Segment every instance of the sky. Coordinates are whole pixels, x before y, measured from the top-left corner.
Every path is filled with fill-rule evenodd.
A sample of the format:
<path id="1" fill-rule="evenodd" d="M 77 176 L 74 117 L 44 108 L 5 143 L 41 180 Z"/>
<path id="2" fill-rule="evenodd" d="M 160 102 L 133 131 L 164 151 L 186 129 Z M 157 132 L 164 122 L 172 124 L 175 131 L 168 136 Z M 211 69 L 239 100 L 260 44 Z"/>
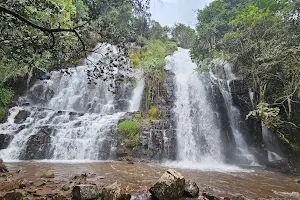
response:
<path id="1" fill-rule="evenodd" d="M 194 28 L 197 22 L 197 10 L 203 8 L 211 2 L 213 1 L 211 0 L 152 0 L 151 2 L 150 11 L 152 15 L 152 19 L 153 19 L 159 22 L 163 26 L 167 25 L 168 26 L 172 26 L 177 22 L 183 23 L 190 26 Z"/>

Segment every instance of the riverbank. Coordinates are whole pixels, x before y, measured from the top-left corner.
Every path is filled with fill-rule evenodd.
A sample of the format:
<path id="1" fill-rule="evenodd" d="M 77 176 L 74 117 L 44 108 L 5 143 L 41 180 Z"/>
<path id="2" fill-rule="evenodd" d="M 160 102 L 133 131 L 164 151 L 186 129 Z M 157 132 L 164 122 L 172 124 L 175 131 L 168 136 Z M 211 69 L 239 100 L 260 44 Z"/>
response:
<path id="1" fill-rule="evenodd" d="M 150 199 L 149 189 L 169 167 L 157 164 L 143 163 L 138 163 L 130 164 L 123 162 L 90 162 L 74 163 L 45 162 L 30 161 L 26 162 L 17 162 L 5 163 L 10 173 L 1 174 L 0 181 L 0 196 L 4 196 L 7 193 L 14 191 L 22 193 L 24 197 L 27 196 L 33 199 L 41 199 L 46 196 L 53 198 L 60 195 L 71 199 L 72 190 L 73 186 L 79 184 L 88 184 L 102 186 L 108 185 L 116 182 L 127 192 L 131 194 L 133 199 Z M 297 177 L 284 175 L 272 172 L 265 171 L 261 168 L 244 169 L 237 172 L 230 172 L 206 171 L 176 168 L 188 179 L 191 179 L 196 182 L 201 191 L 207 191 L 219 197 L 242 195 L 250 199 L 256 199 L 260 198 L 265 199 L 300 199 L 300 188 L 297 182 Z M 44 176 L 49 172 L 53 172 L 55 178 L 48 178 Z"/>

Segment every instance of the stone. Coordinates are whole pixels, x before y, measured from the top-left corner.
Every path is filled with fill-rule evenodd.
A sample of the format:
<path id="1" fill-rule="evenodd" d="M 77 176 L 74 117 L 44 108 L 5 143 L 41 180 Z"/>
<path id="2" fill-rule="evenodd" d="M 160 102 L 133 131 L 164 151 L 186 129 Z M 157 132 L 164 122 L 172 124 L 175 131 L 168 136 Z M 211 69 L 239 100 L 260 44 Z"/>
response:
<path id="1" fill-rule="evenodd" d="M 207 198 L 201 195 L 201 196 L 198 197 L 197 200 L 209 200 Z"/>
<path id="2" fill-rule="evenodd" d="M 102 198 L 106 200 L 129 200 L 131 199 L 131 195 L 122 189 L 121 188 L 117 183 L 116 181 L 115 183 L 114 183 L 103 188 L 102 193 Z"/>
<path id="3" fill-rule="evenodd" d="M 0 157 L 0 164 L 3 164 L 3 161 Z"/>
<path id="4" fill-rule="evenodd" d="M 13 135 L 5 134 L 0 134 L 0 150 L 2 149 L 6 149 L 9 145 L 11 141 L 12 141 L 14 137 Z"/>
<path id="5" fill-rule="evenodd" d="M 246 200 L 246 198 L 245 197 L 240 195 L 241 196 L 237 196 L 225 197 L 224 200 Z"/>
<path id="6" fill-rule="evenodd" d="M 199 193 L 199 188 L 196 183 L 190 180 L 187 180 L 185 183 L 184 195 L 188 197 L 197 197 Z"/>
<path id="7" fill-rule="evenodd" d="M 5 193 L 4 198 L 6 200 L 21 200 L 23 196 L 23 194 L 19 192 L 10 192 L 6 194 Z"/>
<path id="8" fill-rule="evenodd" d="M 204 197 L 208 200 L 221 200 L 221 198 L 220 198 L 208 193 L 202 193 L 201 197 L 202 196 Z"/>
<path id="9" fill-rule="evenodd" d="M 1 165 L 0 163 L 0 173 L 5 173 L 9 172 L 6 166 L 2 163 Z"/>
<path id="10" fill-rule="evenodd" d="M 51 170 L 46 171 L 44 174 L 42 174 L 41 178 L 54 178 L 55 176 L 53 171 Z"/>
<path id="11" fill-rule="evenodd" d="M 185 181 L 184 177 L 180 173 L 173 169 L 169 169 L 168 171 L 163 174 L 155 185 L 151 187 L 149 191 L 153 197 L 159 200 L 172 200 L 179 197 L 182 197 L 184 193 L 185 187 Z"/>
<path id="12" fill-rule="evenodd" d="M 290 173 L 291 171 L 291 167 L 286 159 L 282 159 L 284 160 L 271 161 L 266 164 L 266 169 L 269 170 L 270 170 L 282 173 Z"/>
<path id="13" fill-rule="evenodd" d="M 105 179 L 107 177 L 103 176 L 98 176 L 97 179 Z"/>
<path id="14" fill-rule="evenodd" d="M 30 112 L 25 110 L 20 110 L 16 116 L 15 117 L 14 121 L 16 124 L 20 124 L 24 122 L 30 115 Z"/>
<path id="15" fill-rule="evenodd" d="M 101 192 L 101 188 L 97 187 L 99 186 L 91 185 L 78 185 L 73 187 L 72 194 L 74 200 L 87 200 L 98 199 L 100 196 Z"/>
<path id="16" fill-rule="evenodd" d="M 74 183 L 68 183 L 62 186 L 62 190 L 67 191 L 71 189 L 74 185 Z"/>
<path id="17" fill-rule="evenodd" d="M 52 128 L 46 127 L 42 127 L 37 133 L 37 134 L 30 136 L 26 144 L 26 147 L 24 155 L 22 155 L 21 159 L 29 160 L 36 159 L 40 160 L 41 159 L 45 159 L 50 158 L 50 154 L 51 140 L 51 134 L 54 130 Z"/>

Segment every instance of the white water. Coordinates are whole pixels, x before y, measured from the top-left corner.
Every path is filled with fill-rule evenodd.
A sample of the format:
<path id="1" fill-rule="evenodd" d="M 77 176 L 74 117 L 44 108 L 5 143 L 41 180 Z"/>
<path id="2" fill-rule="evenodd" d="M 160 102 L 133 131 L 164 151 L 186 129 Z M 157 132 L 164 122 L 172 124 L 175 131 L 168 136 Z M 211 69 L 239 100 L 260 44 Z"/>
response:
<path id="1" fill-rule="evenodd" d="M 179 163 L 191 165 L 197 165 L 199 164 L 211 166 L 211 165 L 223 163 L 224 161 L 221 151 L 222 146 L 220 136 L 220 130 L 216 124 L 216 120 L 210 103 L 207 98 L 207 92 L 204 84 L 201 79 L 195 71 L 196 65 L 191 60 L 188 50 L 179 48 L 179 50 L 167 58 L 167 69 L 171 69 L 175 73 L 177 89 L 176 96 L 177 100 L 174 110 L 176 115 L 177 127 L 178 158 Z"/>
<path id="2" fill-rule="evenodd" d="M 267 150 L 268 154 L 268 160 L 271 161 L 279 160 L 283 159 L 283 153 L 278 143 L 278 142 L 272 134 L 264 124 L 262 122 L 262 137 L 265 148 Z"/>
<path id="3" fill-rule="evenodd" d="M 84 65 L 72 69 L 68 69 L 68 75 L 57 71 L 51 72 L 49 80 L 39 81 L 30 89 L 26 96 L 22 97 L 20 102 L 26 103 L 26 106 L 15 107 L 10 109 L 10 114 L 6 123 L 0 125 L 0 129 L 1 133 L 15 135 L 7 149 L 0 150 L 0 157 L 5 160 L 14 160 L 23 158 L 27 147 L 27 143 L 30 137 L 41 133 L 50 136 L 50 140 L 44 145 L 49 145 L 46 155 L 46 159 L 61 160 L 92 160 L 107 159 L 111 158 L 112 150 L 115 145 L 115 137 L 118 121 L 128 109 L 130 99 L 123 98 L 129 103 L 119 106 L 117 110 L 118 100 L 108 89 L 107 83 L 99 79 L 95 80 L 95 84 L 89 84 L 86 70 L 91 68 L 88 63 L 96 63 L 96 68 L 102 63 L 108 63 L 110 58 L 115 57 L 119 53 L 116 47 L 109 45 L 98 45 L 95 52 L 89 56 Z M 26 120 L 20 124 L 15 123 L 15 117 L 20 110 L 27 110 L 30 114 Z M 138 109 L 141 99 L 133 95 L 132 106 L 134 109 Z M 126 65 L 129 63 L 122 59 L 115 61 L 122 65 Z M 121 88 L 121 94 L 126 93 L 124 84 Z M 122 73 L 114 68 L 114 74 Z"/>
<path id="4" fill-rule="evenodd" d="M 143 77 L 143 75 L 142 71 L 136 71 L 135 75 L 136 81 L 136 86 L 133 92 L 132 98 L 130 102 L 129 110 L 127 111 L 132 112 L 139 111 L 140 107 L 140 104 L 142 100 L 143 93 L 145 84 Z"/>
<path id="5" fill-rule="evenodd" d="M 230 85 L 231 81 L 239 79 L 239 78 L 234 75 L 232 71 L 231 66 L 229 63 L 225 62 L 220 63 L 220 61 L 215 61 L 221 66 L 223 66 L 225 73 L 225 79 L 226 80 L 217 78 L 211 71 L 210 74 L 213 79 L 218 81 L 220 90 L 224 98 L 228 115 L 229 117 L 230 125 L 234 138 L 236 146 L 236 150 L 235 154 L 236 158 L 240 163 L 240 164 L 247 165 L 257 165 L 257 161 L 255 157 L 250 151 L 248 146 L 244 138 L 243 134 L 239 129 L 239 122 L 241 119 L 239 110 L 234 106 L 233 105 L 231 93 L 231 89 Z"/>

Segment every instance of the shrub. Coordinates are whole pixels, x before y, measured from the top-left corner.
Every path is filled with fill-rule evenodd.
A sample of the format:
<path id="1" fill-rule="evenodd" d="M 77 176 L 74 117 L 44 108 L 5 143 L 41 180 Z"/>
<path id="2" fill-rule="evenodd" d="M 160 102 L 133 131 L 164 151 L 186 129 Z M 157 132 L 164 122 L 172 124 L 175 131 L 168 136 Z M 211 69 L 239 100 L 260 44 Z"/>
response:
<path id="1" fill-rule="evenodd" d="M 12 99 L 14 94 L 12 90 L 8 88 L 0 88 L 0 118 L 1 120 L 4 116 L 6 112 L 6 108 Z"/>
<path id="2" fill-rule="evenodd" d="M 152 107 L 148 112 L 148 116 L 150 120 L 153 120 L 158 119 L 159 113 L 159 109 L 156 107 Z"/>
<path id="3" fill-rule="evenodd" d="M 141 113 L 137 113 L 136 115 L 135 113 L 135 119 L 140 120 L 142 119 L 142 114 Z"/>
<path id="4" fill-rule="evenodd" d="M 141 126 L 139 122 L 131 121 L 133 120 L 126 120 L 122 122 L 118 125 L 118 130 L 120 133 L 125 135 L 125 141 L 128 140 L 132 140 L 134 139 L 137 143 L 139 139 L 139 134 L 141 130 Z"/>

